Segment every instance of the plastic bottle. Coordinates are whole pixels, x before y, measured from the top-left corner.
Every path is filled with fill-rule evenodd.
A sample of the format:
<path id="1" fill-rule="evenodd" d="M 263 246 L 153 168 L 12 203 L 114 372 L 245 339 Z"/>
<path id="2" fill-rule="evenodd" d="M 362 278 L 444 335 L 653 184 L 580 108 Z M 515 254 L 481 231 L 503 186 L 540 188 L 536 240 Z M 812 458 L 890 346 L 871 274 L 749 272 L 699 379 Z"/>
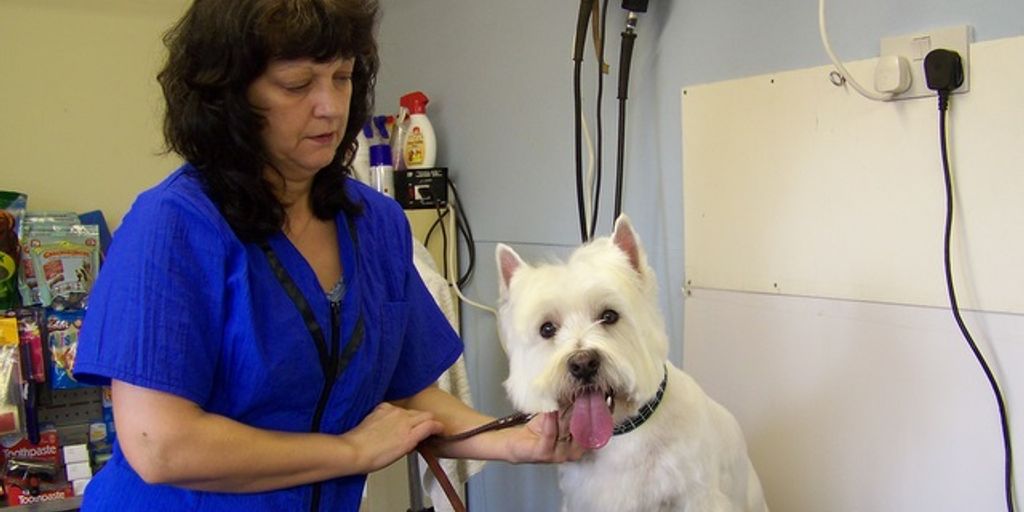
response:
<path id="1" fill-rule="evenodd" d="M 357 145 L 355 154 L 351 165 L 353 173 L 353 177 L 359 181 L 368 185 L 371 185 L 370 172 L 370 140 L 372 137 L 372 128 L 369 121 L 358 134 L 356 139 Z"/>
<path id="2" fill-rule="evenodd" d="M 391 134 L 392 158 L 395 170 L 404 170 L 407 168 L 404 161 L 403 154 L 403 145 L 408 125 L 408 119 L 409 111 L 404 107 L 399 107 L 398 113 L 395 117 L 395 123 Z"/>
<path id="3" fill-rule="evenodd" d="M 425 94 L 419 91 L 415 91 L 402 96 L 400 100 L 401 107 L 407 109 L 409 113 L 408 123 L 402 144 L 402 155 L 405 168 L 410 169 L 433 168 L 436 161 L 436 141 L 434 129 L 425 113 L 427 104 L 429 100 Z"/>
<path id="4" fill-rule="evenodd" d="M 370 185 L 378 191 L 394 198 L 394 170 L 392 163 L 391 147 L 387 142 L 389 137 L 386 126 L 387 116 L 375 116 L 372 122 L 377 129 L 377 133 L 370 148 Z"/>

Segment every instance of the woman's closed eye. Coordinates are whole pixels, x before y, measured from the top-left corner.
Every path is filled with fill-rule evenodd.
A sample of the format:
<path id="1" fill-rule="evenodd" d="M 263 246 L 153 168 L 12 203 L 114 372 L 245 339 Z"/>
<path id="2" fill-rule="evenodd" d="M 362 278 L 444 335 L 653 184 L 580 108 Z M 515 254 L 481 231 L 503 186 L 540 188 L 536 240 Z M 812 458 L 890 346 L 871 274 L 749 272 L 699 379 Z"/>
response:
<path id="1" fill-rule="evenodd" d="M 310 86 L 311 82 L 309 81 L 304 81 L 302 82 L 285 83 L 282 86 L 284 89 L 290 92 L 301 92 Z"/>

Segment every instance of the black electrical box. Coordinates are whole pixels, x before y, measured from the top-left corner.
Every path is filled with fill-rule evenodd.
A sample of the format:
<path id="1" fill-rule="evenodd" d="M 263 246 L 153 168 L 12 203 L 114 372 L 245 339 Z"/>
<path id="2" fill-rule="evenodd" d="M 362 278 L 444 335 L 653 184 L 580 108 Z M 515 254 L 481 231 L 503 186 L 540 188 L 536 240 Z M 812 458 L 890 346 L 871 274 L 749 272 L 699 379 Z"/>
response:
<path id="1" fill-rule="evenodd" d="M 401 170 L 394 171 L 394 193 L 396 201 L 405 209 L 431 209 L 444 208 L 448 205 L 447 183 L 448 169 L 444 167 Z"/>

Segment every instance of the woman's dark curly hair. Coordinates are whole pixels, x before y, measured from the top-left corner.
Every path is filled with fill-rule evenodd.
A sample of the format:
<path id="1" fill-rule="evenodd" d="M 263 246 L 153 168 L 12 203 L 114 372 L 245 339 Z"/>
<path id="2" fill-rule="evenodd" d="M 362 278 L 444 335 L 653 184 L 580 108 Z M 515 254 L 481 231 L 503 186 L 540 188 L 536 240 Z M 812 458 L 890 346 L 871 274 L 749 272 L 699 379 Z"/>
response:
<path id="1" fill-rule="evenodd" d="M 268 159 L 260 136 L 265 120 L 247 100 L 247 89 L 263 73 L 271 60 L 309 58 L 322 63 L 338 58 L 355 58 L 347 126 L 334 160 L 313 179 L 310 201 L 315 216 L 329 220 L 342 210 L 350 214 L 360 214 L 362 206 L 349 199 L 343 189 L 355 147 L 357 134 L 372 113 L 375 83 L 379 62 L 374 32 L 378 8 L 375 0 L 196 0 L 182 18 L 163 38 L 170 55 L 158 77 L 166 100 L 164 131 L 168 149 L 181 155 L 199 171 L 208 192 L 238 236 L 245 241 L 262 240 L 281 229 L 285 210 L 262 175 Z"/>

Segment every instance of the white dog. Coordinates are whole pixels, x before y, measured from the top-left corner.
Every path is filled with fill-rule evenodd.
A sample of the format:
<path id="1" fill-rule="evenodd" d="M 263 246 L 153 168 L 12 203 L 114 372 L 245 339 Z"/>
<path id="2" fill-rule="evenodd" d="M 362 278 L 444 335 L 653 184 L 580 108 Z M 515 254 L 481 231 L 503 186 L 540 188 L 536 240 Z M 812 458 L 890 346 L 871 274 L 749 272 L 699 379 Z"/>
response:
<path id="1" fill-rule="evenodd" d="M 500 243 L 495 251 L 500 275 L 499 326 L 502 343 L 510 359 L 510 374 L 504 385 L 512 403 L 522 412 L 561 411 L 569 420 L 569 434 L 590 450 L 581 460 L 559 466 L 560 485 L 564 498 L 563 510 L 576 512 L 675 511 L 698 512 L 767 511 L 760 483 L 747 454 L 744 438 L 736 419 L 725 409 L 706 395 L 693 379 L 667 361 L 668 347 L 664 324 L 656 302 L 656 279 L 627 216 L 620 216 L 610 237 L 597 239 L 576 249 L 566 264 L 529 266 L 509 247 Z"/>

